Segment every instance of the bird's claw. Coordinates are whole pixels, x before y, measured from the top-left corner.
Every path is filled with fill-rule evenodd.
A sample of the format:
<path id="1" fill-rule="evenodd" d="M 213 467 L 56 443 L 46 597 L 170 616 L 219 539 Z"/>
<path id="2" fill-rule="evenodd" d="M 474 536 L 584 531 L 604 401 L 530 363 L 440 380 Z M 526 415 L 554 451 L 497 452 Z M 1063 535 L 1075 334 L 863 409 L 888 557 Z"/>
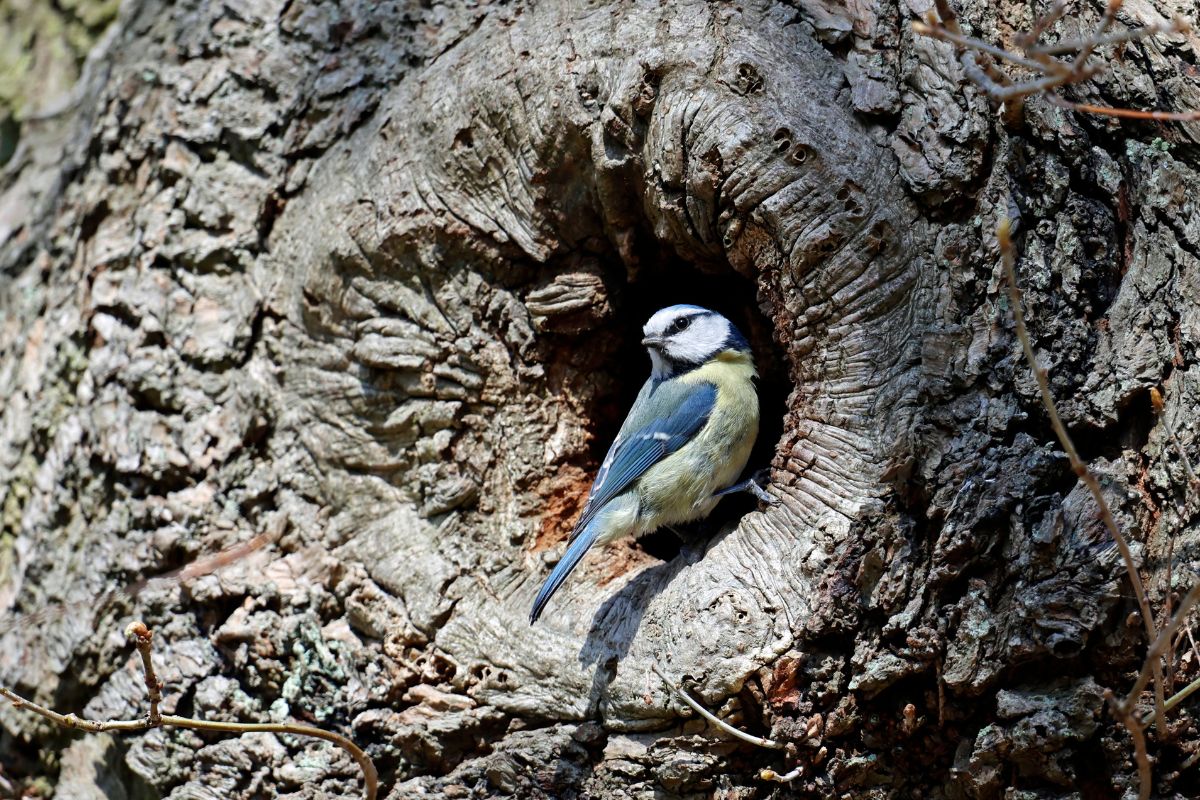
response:
<path id="1" fill-rule="evenodd" d="M 751 492 L 758 500 L 771 507 L 775 507 L 780 505 L 781 501 L 769 493 L 758 483 L 757 476 L 748 481 L 747 490 Z"/>
<path id="2" fill-rule="evenodd" d="M 771 507 L 779 506 L 780 501 L 765 490 L 761 483 L 769 483 L 769 470 L 765 469 L 756 472 L 752 477 L 718 492 L 714 493 L 713 497 L 719 497 L 736 492 L 743 491 L 751 493 L 761 502 Z"/>

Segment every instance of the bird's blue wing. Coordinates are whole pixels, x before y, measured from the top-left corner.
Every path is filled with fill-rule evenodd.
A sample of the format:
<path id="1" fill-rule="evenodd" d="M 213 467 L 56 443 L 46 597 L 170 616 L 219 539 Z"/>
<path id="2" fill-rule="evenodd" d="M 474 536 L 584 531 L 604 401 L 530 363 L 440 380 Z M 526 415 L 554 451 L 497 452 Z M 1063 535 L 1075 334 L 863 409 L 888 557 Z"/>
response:
<path id="1" fill-rule="evenodd" d="M 585 507 L 568 540 L 573 541 L 606 503 L 618 495 L 656 463 L 685 445 L 707 421 L 716 403 L 717 389 L 712 383 L 700 383 L 648 386 L 635 404 L 630 417 L 610 449 L 595 479 Z"/>

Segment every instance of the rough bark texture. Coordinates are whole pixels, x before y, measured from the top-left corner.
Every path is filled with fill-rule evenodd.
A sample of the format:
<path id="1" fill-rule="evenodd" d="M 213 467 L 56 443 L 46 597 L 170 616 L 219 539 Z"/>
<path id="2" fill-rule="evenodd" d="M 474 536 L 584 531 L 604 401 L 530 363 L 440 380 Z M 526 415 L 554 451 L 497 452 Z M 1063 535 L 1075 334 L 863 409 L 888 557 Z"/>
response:
<path id="1" fill-rule="evenodd" d="M 950 48 L 908 31 L 926 3 L 554 3 L 472 8 L 411 3 L 129 2 L 88 62 L 70 108 L 26 127 L 0 182 L 0 680 L 52 706 L 102 718 L 142 713 L 138 671 L 118 632 L 135 616 L 155 629 L 167 711 L 228 720 L 299 718 L 353 735 L 379 762 L 388 797 L 766 797 L 1117 798 L 1136 782 L 1129 740 L 1103 708 L 1103 689 L 1126 690 L 1146 645 L 1093 503 L 1060 454 L 1012 332 L 992 231 L 1001 213 L 1018 216 L 1031 330 L 1066 418 L 1136 546 L 1156 609 L 1193 578 L 1196 509 L 1163 419 L 1199 462 L 1200 125 L 1115 124 L 1031 101 L 1022 128 L 1006 128 L 965 79 Z M 680 300 L 707 302 L 749 331 L 764 373 L 765 427 L 759 455 L 783 504 L 763 512 L 734 500 L 681 544 L 664 535 L 592 556 L 536 628 L 526 624 L 530 600 L 570 528 L 602 451 L 648 367 L 636 341 L 648 312 Z M 265 735 L 232 740 L 168 730 L 130 738 L 71 736 L 8 706 L 0 708 L 3 772 L 62 798 L 357 797 L 354 764 L 330 747 Z M 1146 107 L 1200 108 L 1200 37 L 1179 34 L 1128 47 L 1077 99 Z M 692 719 L 649 669 L 655 663 L 742 726 L 789 742 L 784 754 L 733 745 Z M 1174 738 L 1153 742 L 1159 795 L 1191 796 L 1200 784 L 1182 765 L 1200 741 L 1186 703 Z M 1008 41 L 1039 8 L 967 1 L 963 23 L 987 40 Z M 141 583 L 267 531 L 270 545 L 212 573 Z M 1127 2 L 1124 21 L 1144 24 L 1187 4 Z M 1093 25 L 1101 9 L 1087 2 L 1055 29 L 1067 38 Z M 760 782 L 757 769 L 809 765 L 787 788 Z M 1161 416 L 1148 403 L 1155 385 L 1166 397 Z"/>

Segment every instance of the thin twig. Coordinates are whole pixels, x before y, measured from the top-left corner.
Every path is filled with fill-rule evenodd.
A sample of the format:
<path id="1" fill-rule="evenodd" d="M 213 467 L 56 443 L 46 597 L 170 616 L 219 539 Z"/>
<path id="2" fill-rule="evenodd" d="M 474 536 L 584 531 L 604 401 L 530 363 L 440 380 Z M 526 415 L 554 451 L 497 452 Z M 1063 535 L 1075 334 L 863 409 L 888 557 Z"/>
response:
<path id="1" fill-rule="evenodd" d="M 946 29 L 954 33 L 962 34 L 961 28 L 958 23 L 957 16 L 948 0 L 934 0 L 934 2 L 937 13 Z"/>
<path id="2" fill-rule="evenodd" d="M 1167 700 L 1164 707 L 1168 712 L 1200 688 L 1200 678 L 1197 678 Z"/>
<path id="3" fill-rule="evenodd" d="M 148 719 L 128 720 L 100 721 L 79 718 L 74 713 L 64 715 L 26 699 L 4 686 L 0 686 L 0 696 L 12 702 L 15 707 L 27 709 L 65 728 L 96 732 L 121 731 L 121 732 L 149 730 L 152 726 Z"/>
<path id="4" fill-rule="evenodd" d="M 142 662 L 144 681 L 150 708 L 148 718 L 152 724 L 156 724 L 161 720 L 160 707 L 162 682 L 157 678 L 152 661 L 151 652 L 153 633 L 141 621 L 135 621 L 126 628 L 126 636 L 134 643 Z"/>
<path id="5" fill-rule="evenodd" d="M 1191 26 L 1178 16 L 1169 22 L 1109 33 L 1124 0 L 1109 0 L 1099 23 L 1090 35 L 1079 39 L 1043 44 L 1039 43 L 1040 36 L 1064 16 L 1068 3 L 1060 0 L 1044 15 L 1035 19 L 1030 30 L 1016 35 L 1015 42 L 1025 53 L 1021 54 L 965 34 L 948 0 L 935 0 L 936 13 L 928 12 L 923 20 L 912 23 L 913 32 L 953 44 L 967 76 L 995 102 L 1005 104 L 1006 116 L 1019 120 L 1025 97 L 1042 94 L 1059 106 L 1080 112 L 1113 117 L 1162 121 L 1189 121 L 1200 119 L 1200 112 L 1145 111 L 1069 102 L 1051 92 L 1055 89 L 1070 84 L 1080 83 L 1104 70 L 1106 65 L 1092 62 L 1091 57 L 1099 47 L 1122 44 L 1166 33 L 1187 32 Z M 1025 81 L 1014 81 L 999 68 L 999 62 L 1007 62 L 1042 76 Z M 1069 56 L 1068 60 L 1053 56 Z"/>
<path id="6" fill-rule="evenodd" d="M 1047 95 L 1047 99 L 1055 105 L 1077 111 L 1110 117 L 1164 121 L 1192 121 L 1200 119 L 1200 111 L 1181 112 L 1129 109 L 1104 106 L 1082 103 L 1076 103 L 1054 95 Z"/>
<path id="7" fill-rule="evenodd" d="M 1187 25 L 1178 19 L 1166 24 L 1157 24 L 1135 29 L 1130 29 L 1101 36 L 1092 36 L 1087 39 L 1070 40 L 1041 45 L 1034 45 L 1028 48 L 1028 52 L 1044 55 L 1063 55 L 1082 50 L 1084 45 L 1090 43 L 1093 47 L 1127 43 L 1165 33 L 1182 33 L 1188 30 Z"/>
<path id="8" fill-rule="evenodd" d="M 1033 26 L 1030 31 L 1017 36 L 1018 44 L 1028 49 L 1035 45 L 1042 34 L 1061 19 L 1067 10 L 1069 3 L 1065 0 L 1058 0 L 1048 13 L 1034 20 Z"/>
<path id="9" fill-rule="evenodd" d="M 1098 66 L 1076 73 L 1068 73 L 1052 75 L 1007 87 L 992 95 L 996 100 L 1005 101 L 1017 97 L 1026 97 L 1036 94 L 1045 94 L 1049 90 L 1065 84 L 1070 75 L 1072 79 L 1076 76 L 1081 80 L 1091 76 L 1101 71 L 1103 67 Z"/>
<path id="10" fill-rule="evenodd" d="M 1150 646 L 1138 680 L 1128 694 L 1122 704 L 1125 710 L 1132 711 L 1136 702 L 1150 679 L 1150 663 L 1158 663 L 1172 642 L 1175 634 L 1183 623 L 1193 607 L 1200 601 L 1200 581 L 1197 581 L 1181 602 L 1175 613 Z M 1162 711 L 1166 710 L 1165 700 Z"/>
<path id="11" fill-rule="evenodd" d="M 1143 725 L 1137 721 L 1133 714 L 1127 713 L 1122 714 L 1111 691 L 1106 691 L 1105 695 L 1107 700 L 1113 705 L 1114 712 L 1123 723 L 1129 732 L 1134 747 L 1135 761 L 1137 765 L 1139 776 L 1139 789 L 1138 800 L 1149 800 L 1152 788 L 1152 782 L 1151 763 L 1146 744 L 1144 729 Z"/>
<path id="12" fill-rule="evenodd" d="M 1025 322 L 1022 304 L 1022 293 L 1016 280 L 1015 253 L 1011 238 L 1011 221 L 1004 217 L 999 225 L 997 233 L 1006 279 L 1008 293 L 1018 339 L 1037 383 L 1042 402 L 1046 409 L 1053 429 L 1068 457 L 1072 469 L 1088 488 L 1100 510 L 1102 519 L 1119 550 L 1136 597 L 1149 641 L 1155 641 L 1157 626 L 1140 575 L 1137 570 L 1129 545 L 1118 527 L 1097 479 L 1080 457 L 1060 417 L 1050 389 L 1047 371 L 1038 364 Z M 1164 730 L 1163 709 L 1163 683 L 1161 660 L 1156 657 L 1148 659 L 1155 679 L 1155 722 L 1160 730 Z"/>
<path id="13" fill-rule="evenodd" d="M 1060 62 L 1047 63 L 1033 60 L 1010 52 L 1001 47 L 933 25 L 914 21 L 912 28 L 914 32 L 957 45 L 958 47 L 975 50 L 1026 68 L 1035 71 L 1040 72 L 1050 69 L 1060 73 L 1068 73 L 1070 68 Z"/>
<path id="14" fill-rule="evenodd" d="M 769 768 L 761 770 L 759 774 L 760 779 L 768 781 L 783 783 L 788 783 L 800 777 L 804 772 L 805 767 L 802 763 L 789 772 L 781 774 Z"/>
<path id="15" fill-rule="evenodd" d="M 1157 388 L 1151 388 L 1151 397 L 1155 412 L 1160 416 L 1160 420 L 1173 444 L 1181 460 L 1189 479 L 1188 488 L 1193 500 L 1200 496 L 1200 480 L 1192 466 L 1185 449 L 1176 434 L 1173 426 L 1164 412 L 1164 398 Z"/>
<path id="16" fill-rule="evenodd" d="M 1105 11 L 1097 28 L 1089 38 L 1085 41 L 1073 60 L 1072 65 L 1077 69 L 1082 69 L 1083 65 L 1095 50 L 1097 37 L 1102 37 L 1114 21 L 1118 11 L 1123 4 L 1123 0 L 1109 0 L 1106 6 Z"/>
<path id="17" fill-rule="evenodd" d="M 160 727 L 175 727 L 198 730 L 238 733 L 259 732 L 308 736 L 331 742 L 348 753 L 364 774 L 364 800 L 375 800 L 378 790 L 378 774 L 370 757 L 350 739 L 339 734 L 311 726 L 292 723 L 238 723 L 200 720 L 158 713 L 157 706 L 161 698 L 161 684 L 156 676 L 150 656 L 152 633 L 142 622 L 135 622 L 126 629 L 127 635 L 134 641 L 142 661 L 145 682 L 152 711 L 143 719 L 100 721 L 81 718 L 72 713 L 64 715 L 28 700 L 6 687 L 0 686 L 0 697 L 6 698 L 19 708 L 24 708 L 65 728 L 93 732 L 122 732 L 143 731 Z"/>
<path id="18" fill-rule="evenodd" d="M 657 664 L 652 663 L 651 668 L 670 689 L 686 704 L 705 719 L 727 733 L 743 741 L 770 749 L 783 749 L 784 745 L 773 740 L 759 737 L 746 733 L 728 724 L 714 715 L 694 700 L 674 682 L 664 674 Z"/>

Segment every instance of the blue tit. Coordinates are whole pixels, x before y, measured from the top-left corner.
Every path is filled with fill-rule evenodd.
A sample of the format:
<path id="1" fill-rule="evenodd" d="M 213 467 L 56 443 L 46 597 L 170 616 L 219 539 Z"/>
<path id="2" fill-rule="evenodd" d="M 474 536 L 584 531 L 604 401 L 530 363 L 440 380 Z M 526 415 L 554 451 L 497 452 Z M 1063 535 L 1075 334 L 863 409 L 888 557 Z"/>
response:
<path id="1" fill-rule="evenodd" d="M 675 305 L 656 312 L 644 327 L 642 344 L 648 349 L 653 371 L 635 400 L 594 481 L 584 509 L 568 540 L 567 550 L 536 595 L 530 618 L 531 624 L 539 618 L 550 599 L 590 548 L 630 535 L 639 536 L 665 526 L 707 517 L 724 494 L 745 489 L 770 502 L 771 498 L 751 480 L 735 484 L 749 458 L 759 427 L 759 403 L 753 379 L 757 376 L 748 342 L 736 327 L 718 313 L 693 305 Z"/>

